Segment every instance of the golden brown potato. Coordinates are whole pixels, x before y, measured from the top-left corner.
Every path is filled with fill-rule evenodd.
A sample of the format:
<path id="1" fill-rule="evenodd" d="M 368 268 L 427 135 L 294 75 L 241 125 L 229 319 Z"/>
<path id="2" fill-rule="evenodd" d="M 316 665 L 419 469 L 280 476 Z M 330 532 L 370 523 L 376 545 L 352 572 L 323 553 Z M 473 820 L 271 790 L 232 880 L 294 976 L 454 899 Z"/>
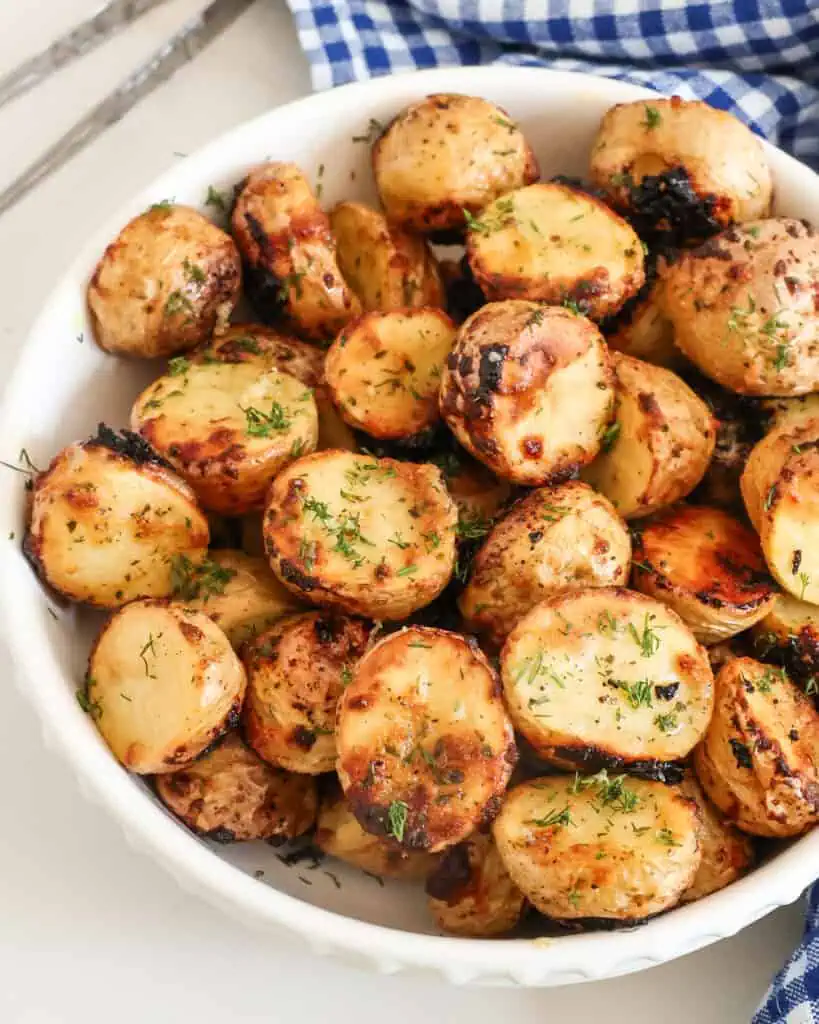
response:
<path id="1" fill-rule="evenodd" d="M 570 482 L 555 487 L 535 490 L 517 502 L 491 531 L 473 561 L 470 579 L 459 600 L 459 608 L 469 629 L 482 635 L 498 647 L 518 621 L 538 602 L 561 590 L 627 584 L 632 549 L 629 533 L 609 502 L 582 482 Z"/>
<path id="2" fill-rule="evenodd" d="M 138 398 L 130 415 L 133 428 L 181 474 L 194 490 L 205 508 L 227 515 L 240 515 L 262 506 L 271 478 L 298 456 L 315 450 L 317 438 L 317 411 L 312 391 L 291 375 L 272 369 L 262 373 L 254 363 L 192 362 L 180 356 L 169 366 L 169 372 L 150 385 Z"/>
<path id="3" fill-rule="evenodd" d="M 700 863 L 696 803 L 684 796 L 676 786 L 603 773 L 593 776 L 550 776 L 529 781 L 515 787 L 508 794 L 492 829 L 502 859 L 515 884 L 541 913 L 556 919 L 602 918 L 636 923 L 675 904 L 693 881 Z"/>
<path id="4" fill-rule="evenodd" d="M 721 815 L 706 798 L 694 775 L 688 774 L 678 788 L 684 795 L 696 802 L 699 817 L 698 834 L 701 856 L 700 864 L 692 882 L 681 896 L 681 903 L 693 902 L 723 888 L 741 876 L 752 866 L 754 859 L 754 849 L 750 839 L 723 819 Z"/>
<path id="5" fill-rule="evenodd" d="M 87 302 L 95 341 L 108 352 L 145 358 L 167 356 L 195 347 L 225 326 L 239 298 L 241 275 L 239 254 L 232 238 L 192 208 L 160 202 L 131 221 L 105 250 L 88 285 Z"/>
<path id="6" fill-rule="evenodd" d="M 236 733 L 230 733 L 214 748 L 185 768 L 156 778 L 157 793 L 165 804 L 194 832 L 219 842 L 241 841 L 272 838 L 293 839 L 307 831 L 315 821 L 317 798 L 314 780 L 267 765 L 246 746 Z"/>
<path id="7" fill-rule="evenodd" d="M 458 509 L 459 522 L 474 522 L 490 524 L 510 497 L 511 489 L 510 484 L 494 475 L 484 466 L 461 450 L 456 454 L 448 453 L 440 457 L 433 458 L 433 462 L 441 468 L 449 492 Z"/>
<path id="8" fill-rule="evenodd" d="M 742 632 L 767 615 L 776 599 L 776 589 L 767 571 L 758 540 L 754 532 L 724 511 L 698 506 L 680 506 L 667 510 L 634 532 L 633 588 L 664 602 L 676 611 L 701 643 L 713 644 Z"/>
<path id="9" fill-rule="evenodd" d="M 441 413 L 458 441 L 500 477 L 528 486 L 556 482 L 592 460 L 599 450 L 601 437 L 611 419 L 613 399 L 612 373 L 602 336 L 592 322 L 565 309 L 512 300 L 485 306 L 461 325 L 442 376 L 440 397 Z"/>
<path id="10" fill-rule="evenodd" d="M 264 520 L 264 540 L 273 571 L 292 591 L 311 602 L 338 606 L 352 613 L 376 619 L 401 620 L 433 600 L 446 586 L 454 566 L 456 510 L 436 467 L 329 450 L 301 459 L 277 476 L 270 490 Z"/>
<path id="11" fill-rule="evenodd" d="M 766 616 L 754 628 L 754 648 L 763 659 L 773 652 L 783 661 L 788 671 L 803 687 L 808 695 L 815 698 L 819 691 L 819 607 L 799 600 L 787 594 L 780 594 Z"/>
<path id="12" fill-rule="evenodd" d="M 350 425 L 380 440 L 410 439 L 434 427 L 439 419 L 438 394 L 443 367 L 454 343 L 456 327 L 443 311 L 431 307 L 367 313 L 347 326 L 328 350 L 326 361 L 327 383 L 341 414 Z"/>
<path id="13" fill-rule="evenodd" d="M 112 609 L 138 597 L 165 597 L 172 593 L 171 567 L 177 557 L 198 563 L 206 553 L 209 537 L 208 523 L 188 485 L 178 477 L 137 437 L 126 431 L 121 437 L 102 424 L 97 438 L 62 449 L 45 472 L 35 476 L 31 502 L 30 519 L 24 543 L 25 549 L 43 580 L 68 599 Z"/>
<path id="14" fill-rule="evenodd" d="M 362 620 L 320 612 L 310 612 L 283 619 L 258 636 L 244 648 L 243 657 L 248 679 L 248 688 L 243 713 L 244 733 L 251 747 L 267 762 L 298 773 L 317 774 L 334 771 L 336 757 L 335 722 L 337 701 L 343 689 L 352 679 L 355 665 L 366 649 L 371 627 Z"/>
<path id="15" fill-rule="evenodd" d="M 435 94 L 411 105 L 394 118 L 373 146 L 373 167 L 379 195 L 389 221 L 414 232 L 438 234 L 460 233 L 465 223 L 465 213 L 477 214 L 496 197 L 537 180 L 538 168 L 534 155 L 521 131 L 504 110 L 481 98 L 452 94 Z"/>
<path id="16" fill-rule="evenodd" d="M 595 185 L 605 191 L 617 206 L 629 212 L 642 229 L 644 221 L 654 232 L 665 231 L 679 243 L 697 240 L 727 225 L 766 216 L 771 207 L 772 181 L 761 141 L 738 119 L 703 102 L 658 97 L 613 106 L 603 118 L 591 154 L 591 176 Z"/>
<path id="17" fill-rule="evenodd" d="M 341 202 L 330 213 L 331 229 L 336 240 L 338 264 L 346 281 L 357 295 L 365 311 L 385 311 L 424 306 L 444 307 L 444 293 L 437 262 L 423 239 L 389 223 L 382 213 L 358 202 Z"/>
<path id="18" fill-rule="evenodd" d="M 610 348 L 646 362 L 676 370 L 686 363 L 680 351 L 674 344 L 674 334 L 670 321 L 664 316 L 659 297 L 659 287 L 656 283 L 645 297 L 641 298 L 628 313 L 624 310 L 614 329 L 606 334 L 606 341 Z"/>
<path id="19" fill-rule="evenodd" d="M 337 736 L 339 777 L 352 811 L 367 831 L 389 838 L 405 850 L 439 851 L 460 841 L 495 815 L 516 758 L 512 729 L 502 702 L 497 676 L 477 646 L 458 634 L 430 628 L 410 627 L 383 638 L 359 662 L 338 704 Z"/>
<path id="20" fill-rule="evenodd" d="M 695 749 L 694 764 L 700 784 L 716 807 L 742 830 L 755 835 L 779 837 L 798 835 L 819 821 L 819 718 L 810 701 L 791 683 L 784 671 L 748 658 L 737 658 L 725 665 L 717 676 L 715 712 L 702 743 Z"/>
<path id="21" fill-rule="evenodd" d="M 607 497 L 624 519 L 643 517 L 688 495 L 703 478 L 715 446 L 715 422 L 708 408 L 682 380 L 669 370 L 617 353 L 612 353 L 616 386 L 616 421 L 603 435 L 602 453 L 583 472 L 583 479 Z"/>
<path id="22" fill-rule="evenodd" d="M 759 402 L 762 412 L 769 418 L 766 426 L 768 431 L 790 429 L 796 427 L 800 427 L 812 419 L 819 418 L 819 393 L 811 393 L 805 395 L 786 398 L 771 398 L 763 399 Z"/>
<path id="23" fill-rule="evenodd" d="M 629 224 L 597 198 L 566 185 L 553 182 L 531 185 L 495 200 L 483 210 L 479 219 L 470 218 L 466 246 L 469 264 L 479 286 L 489 300 L 516 299 L 538 300 L 554 304 L 571 303 L 595 321 L 616 313 L 628 299 L 635 295 L 644 282 L 643 249 L 639 238 Z"/>
<path id="24" fill-rule="evenodd" d="M 145 775 L 175 770 L 190 763 L 237 721 L 246 686 L 245 671 L 225 635 L 207 616 L 166 600 L 137 600 L 116 611 L 102 629 L 91 652 L 85 686 L 78 698 L 95 720 L 99 730 L 114 755 L 128 770 Z"/>
<path id="25" fill-rule="evenodd" d="M 561 593 L 535 606 L 512 630 L 501 652 L 501 674 L 509 713 L 516 728 L 545 762 L 566 768 L 618 765 L 640 767 L 661 766 L 685 757 L 704 734 L 713 708 L 713 676 L 705 653 L 678 615 L 663 604 L 622 588 L 593 588 Z"/>
<path id="26" fill-rule="evenodd" d="M 351 319 L 362 312 L 359 300 L 346 284 L 337 263 L 335 242 L 330 229 L 330 223 L 300 169 L 292 163 L 270 162 L 253 168 L 241 187 L 232 214 L 232 230 L 245 264 L 246 288 L 249 297 L 263 319 L 274 321 L 281 319 L 302 337 L 314 340 L 329 340 Z"/>
<path id="27" fill-rule="evenodd" d="M 745 395 L 792 396 L 814 391 L 819 373 L 819 322 L 814 305 L 816 280 L 819 273 L 819 239 L 814 230 L 800 221 L 782 218 L 755 222 L 730 229 L 693 250 L 687 251 L 665 273 L 661 293 L 664 312 L 673 325 L 675 343 L 704 374 L 731 390 Z"/>

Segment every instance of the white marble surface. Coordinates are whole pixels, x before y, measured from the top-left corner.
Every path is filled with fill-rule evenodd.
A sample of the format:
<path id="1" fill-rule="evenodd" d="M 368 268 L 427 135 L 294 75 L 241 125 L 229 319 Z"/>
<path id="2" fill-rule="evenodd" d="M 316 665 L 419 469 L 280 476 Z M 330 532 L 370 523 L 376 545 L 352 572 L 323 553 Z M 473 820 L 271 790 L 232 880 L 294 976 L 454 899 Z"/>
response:
<path id="1" fill-rule="evenodd" d="M 457 990 L 430 979 L 375 977 L 314 958 L 286 934 L 275 940 L 260 937 L 179 890 L 158 865 L 132 851 L 101 810 L 84 802 L 62 762 L 43 749 L 36 720 L 3 672 L 0 705 L 0 1017 L 1 1024 L 209 1024 L 288 1020 L 365 1024 L 512 1020 L 519 1022 L 607 1020 L 632 1024 L 733 1024 L 746 1021 L 764 987 L 800 934 L 802 912 L 796 907 L 780 911 L 730 941 L 643 974 L 594 985 L 545 991 Z M 259 0 L 219 41 L 0 221 L 0 372 L 9 368 L 39 305 L 81 241 L 128 196 L 184 154 L 241 120 L 308 92 L 308 77 L 283 0 Z M 0 183 L 4 183 L 155 47 L 205 0 L 173 0 L 165 7 L 34 94 L 0 112 Z M 0 73 L 97 8 L 99 0 L 0 0 Z"/>

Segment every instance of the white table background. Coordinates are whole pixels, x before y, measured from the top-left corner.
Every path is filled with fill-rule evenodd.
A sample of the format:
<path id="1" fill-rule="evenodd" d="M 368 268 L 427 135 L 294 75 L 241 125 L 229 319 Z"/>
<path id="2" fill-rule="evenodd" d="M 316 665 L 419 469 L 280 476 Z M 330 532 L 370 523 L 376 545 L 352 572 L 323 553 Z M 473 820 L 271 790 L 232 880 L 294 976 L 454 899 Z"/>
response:
<path id="1" fill-rule="evenodd" d="M 430 978 L 378 977 L 315 958 L 290 936 L 262 937 L 182 892 L 159 865 L 129 848 L 116 825 L 82 798 L 65 764 L 44 749 L 34 713 L 16 692 L 0 655 L 0 1024 L 221 1024 L 251 1021 L 363 1024 L 463 1021 L 473 1024 L 607 1019 L 632 1024 L 739 1024 L 747 1021 L 767 982 L 800 936 L 800 907 L 779 911 L 737 937 L 641 975 L 598 984 L 543 991 L 456 989 Z M 4 379 L 42 301 L 84 238 L 130 196 L 175 161 L 234 124 L 309 92 L 309 80 L 283 0 L 259 0 L 225 35 L 0 221 L 0 382 Z M 206 0 L 175 0 L 0 114 L 0 187 L 138 64 Z M 99 7 L 99 0 L 0 0 L 0 74 Z"/>

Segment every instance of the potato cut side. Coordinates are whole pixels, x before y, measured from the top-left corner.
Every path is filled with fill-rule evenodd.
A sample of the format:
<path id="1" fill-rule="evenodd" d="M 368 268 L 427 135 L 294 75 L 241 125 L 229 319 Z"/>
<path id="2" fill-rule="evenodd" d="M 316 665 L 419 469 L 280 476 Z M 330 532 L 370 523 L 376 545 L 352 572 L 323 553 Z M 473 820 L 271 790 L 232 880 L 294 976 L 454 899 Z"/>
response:
<path id="1" fill-rule="evenodd" d="M 114 608 L 138 597 L 167 597 L 172 591 L 172 563 L 178 558 L 199 562 L 206 553 L 209 537 L 208 522 L 198 506 L 193 491 L 134 435 L 119 437 L 105 427 L 96 440 L 70 445 L 57 455 L 46 472 L 35 477 L 25 549 L 44 581 L 67 598 L 104 608 Z"/>
<path id="2" fill-rule="evenodd" d="M 140 774 L 173 771 L 190 763 L 237 720 L 246 687 L 245 671 L 224 633 L 206 616 L 169 601 L 138 600 L 115 612 L 105 625 L 92 650 L 82 700 L 112 752 L 127 769 Z"/>
<path id="3" fill-rule="evenodd" d="M 661 514 L 635 532 L 633 585 L 636 590 L 663 601 L 676 611 L 701 643 L 713 644 L 744 631 L 767 614 L 776 600 L 776 589 L 769 575 L 756 534 L 724 511 L 700 506 L 679 506 Z"/>
<path id="4" fill-rule="evenodd" d="M 456 634 L 432 628 L 410 627 L 385 637 L 362 658 L 340 700 L 337 725 L 338 775 L 352 810 L 366 830 L 389 839 L 404 849 L 435 852 L 459 842 L 495 815 L 516 758 L 512 728 L 503 705 L 497 676 L 477 646 Z"/>
<path id="5" fill-rule="evenodd" d="M 704 734 L 713 708 L 713 676 L 705 653 L 678 615 L 661 603 L 621 588 L 599 588 L 556 595 L 537 605 L 514 627 L 501 653 L 501 671 L 507 704 L 514 724 L 543 759 L 559 767 L 617 765 L 644 768 L 684 758 Z"/>
<path id="6" fill-rule="evenodd" d="M 317 440 L 317 412 L 312 390 L 304 386 L 297 378 L 273 369 L 263 373 L 251 363 L 193 363 L 182 357 L 172 363 L 169 372 L 140 394 L 132 410 L 132 426 L 178 470 L 196 492 L 203 505 L 210 510 L 236 516 L 262 506 L 270 479 L 297 456 L 314 450 Z"/>
<path id="7" fill-rule="evenodd" d="M 433 600 L 447 584 L 454 566 L 456 511 L 437 468 L 330 450 L 301 459 L 278 476 L 270 490 L 264 521 L 265 545 L 274 571 L 286 586 L 313 603 L 336 605 L 351 612 L 377 619 L 401 619 Z"/>
<path id="8" fill-rule="evenodd" d="M 514 298 L 543 301 L 555 304 L 572 303 L 595 320 L 616 313 L 627 299 L 635 295 L 645 281 L 643 247 L 637 235 L 628 223 L 597 198 L 561 183 L 540 183 L 501 196 L 483 210 L 479 219 L 471 219 L 467 239 L 467 254 L 474 277 L 490 301 Z"/>
<path id="9" fill-rule="evenodd" d="M 236 733 L 230 733 L 212 750 L 182 770 L 157 776 L 156 787 L 161 800 L 193 831 L 215 841 L 224 842 L 266 839 L 293 839 L 307 831 L 316 820 L 317 796 L 314 781 L 308 777 L 295 775 L 267 765 L 250 750 Z"/>
<path id="10" fill-rule="evenodd" d="M 370 312 L 348 325 L 328 350 L 326 364 L 327 382 L 341 414 L 350 425 L 380 439 L 409 439 L 434 426 L 439 420 L 438 395 L 442 369 L 454 343 L 456 327 L 442 310 L 422 308 L 387 312 Z"/>
<path id="11" fill-rule="evenodd" d="M 700 863 L 696 805 L 675 786 L 603 773 L 593 776 L 547 777 L 531 780 L 511 789 L 492 828 L 497 847 L 512 879 L 538 911 L 557 919 L 605 919 L 636 923 L 675 904 L 692 882 Z"/>

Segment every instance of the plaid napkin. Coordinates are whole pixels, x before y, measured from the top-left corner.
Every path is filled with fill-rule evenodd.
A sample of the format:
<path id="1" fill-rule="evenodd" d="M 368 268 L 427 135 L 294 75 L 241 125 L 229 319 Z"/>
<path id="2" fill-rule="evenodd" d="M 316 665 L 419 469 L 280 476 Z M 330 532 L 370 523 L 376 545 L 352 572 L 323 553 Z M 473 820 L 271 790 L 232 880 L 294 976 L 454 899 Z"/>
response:
<path id="1" fill-rule="evenodd" d="M 302 47 L 310 63 L 313 86 L 317 90 L 393 72 L 453 65 L 499 63 L 587 71 L 699 100 L 732 112 L 757 132 L 819 170 L 819 0 L 288 0 Z M 819 885 L 810 893 L 804 941 L 773 981 L 752 1024 L 819 1024 Z"/>

